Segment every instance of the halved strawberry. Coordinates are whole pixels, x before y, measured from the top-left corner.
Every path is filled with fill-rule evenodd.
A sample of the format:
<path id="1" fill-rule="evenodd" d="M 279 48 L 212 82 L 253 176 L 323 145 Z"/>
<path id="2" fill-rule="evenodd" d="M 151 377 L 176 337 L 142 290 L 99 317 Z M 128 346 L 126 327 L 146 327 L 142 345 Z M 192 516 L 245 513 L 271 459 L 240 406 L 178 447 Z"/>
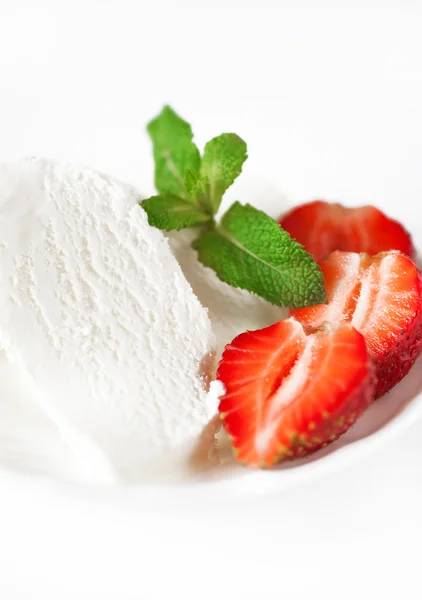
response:
<path id="1" fill-rule="evenodd" d="M 346 208 L 339 204 L 329 203 L 322 201 L 315 201 L 298 206 L 280 218 L 279 223 L 290 235 L 303 245 L 308 252 L 318 261 L 333 251 L 338 250 L 357 252 L 365 252 L 372 255 L 385 251 L 396 249 L 409 256 L 413 256 L 414 250 L 411 238 L 409 234 L 399 222 L 389 218 L 374 206 L 366 206 L 358 208 Z"/>
<path id="2" fill-rule="evenodd" d="M 328 304 L 290 311 L 292 315 L 306 326 L 317 327 L 327 321 L 335 323 L 346 321 L 351 323 L 365 338 L 368 348 L 376 363 L 378 383 L 375 397 L 379 397 L 387 392 L 407 374 L 421 351 L 422 306 L 421 297 L 422 282 L 420 273 L 412 261 L 401 253 L 395 251 L 380 253 L 373 257 L 366 254 L 350 253 L 335 251 L 319 263 L 325 279 Z"/>
<path id="3" fill-rule="evenodd" d="M 372 401 L 375 385 L 372 365 L 363 337 L 349 324 L 322 327 L 307 334 L 300 323 L 291 318 L 260 330 L 241 334 L 226 347 L 218 367 L 217 377 L 225 386 L 226 391 L 220 402 L 219 411 L 224 427 L 231 437 L 237 460 L 253 467 L 268 467 L 283 459 L 303 456 L 320 448 L 335 440 L 351 426 Z"/>

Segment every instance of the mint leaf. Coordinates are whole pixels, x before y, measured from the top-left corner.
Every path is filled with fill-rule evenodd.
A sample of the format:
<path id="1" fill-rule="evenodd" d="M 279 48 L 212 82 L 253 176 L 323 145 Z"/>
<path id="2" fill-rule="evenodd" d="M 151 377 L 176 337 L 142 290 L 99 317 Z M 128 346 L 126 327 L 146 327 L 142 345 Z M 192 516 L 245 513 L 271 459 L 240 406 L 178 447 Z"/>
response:
<path id="1" fill-rule="evenodd" d="M 209 208 L 209 204 L 207 200 L 209 181 L 207 177 L 195 177 L 190 170 L 185 175 L 185 181 L 186 189 L 193 203 L 201 206 L 204 211 L 211 216 L 213 216 L 213 212 Z"/>
<path id="2" fill-rule="evenodd" d="M 198 179 L 200 166 L 200 155 L 198 149 L 192 140 L 193 136 L 191 126 L 177 115 L 169 106 L 165 106 L 159 115 L 148 124 L 147 129 L 153 144 L 153 151 L 155 163 L 155 186 L 158 192 L 163 193 L 167 192 L 180 196 L 186 200 L 190 199 L 186 188 L 185 175 L 189 170 L 193 179 Z"/>
<path id="3" fill-rule="evenodd" d="M 163 193 L 163 194 L 149 198 L 141 202 L 140 204 L 147 214 L 150 225 L 166 231 L 177 230 L 205 223 L 210 220 L 210 216 L 203 212 L 200 208 L 193 205 L 188 201 L 169 193 Z"/>
<path id="4" fill-rule="evenodd" d="M 184 180 L 185 188 L 191 198 L 194 194 L 194 190 L 198 182 L 198 174 L 193 173 L 190 169 L 185 172 Z"/>
<path id="5" fill-rule="evenodd" d="M 207 177 L 209 181 L 208 198 L 211 210 L 214 214 L 218 211 L 224 192 L 231 186 L 242 170 L 242 166 L 247 158 L 247 148 L 246 144 L 240 137 L 233 133 L 225 133 L 213 139 L 206 144 L 201 164 L 201 175 Z"/>
<path id="6" fill-rule="evenodd" d="M 207 177 L 200 177 L 191 190 L 192 198 L 197 205 L 201 206 L 203 211 L 211 217 L 213 217 L 214 213 L 210 206 L 208 199 L 208 195 L 209 181 Z"/>
<path id="7" fill-rule="evenodd" d="M 239 202 L 235 202 L 222 219 L 220 224 L 213 230 L 205 233 L 194 242 L 194 247 L 198 252 L 198 258 L 206 266 L 212 268 L 220 279 L 234 287 L 245 289 L 279 306 L 302 307 L 326 302 L 323 276 L 318 266 L 300 244 L 295 241 L 272 219 L 263 212 L 249 205 L 242 206 Z"/>

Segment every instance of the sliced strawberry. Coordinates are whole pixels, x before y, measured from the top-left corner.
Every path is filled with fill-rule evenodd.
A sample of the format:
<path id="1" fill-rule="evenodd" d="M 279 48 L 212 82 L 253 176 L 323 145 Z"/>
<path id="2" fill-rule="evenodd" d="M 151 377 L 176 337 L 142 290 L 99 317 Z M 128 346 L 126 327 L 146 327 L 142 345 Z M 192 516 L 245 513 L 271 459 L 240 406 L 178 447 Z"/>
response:
<path id="1" fill-rule="evenodd" d="M 409 258 L 396 251 L 381 253 L 373 257 L 366 254 L 349 253 L 336 251 L 320 262 L 325 281 L 328 304 L 293 310 L 290 314 L 307 326 L 317 327 L 326 321 L 336 323 L 342 321 L 349 322 L 364 335 L 368 348 L 376 363 L 378 383 L 376 397 L 380 397 L 388 391 L 406 375 L 421 351 L 422 304 L 421 299 L 422 280 L 418 269 Z"/>
<path id="2" fill-rule="evenodd" d="M 366 206 L 358 208 L 346 208 L 339 204 L 329 203 L 322 201 L 314 201 L 297 207 L 282 217 L 279 222 L 283 229 L 304 246 L 307 251 L 318 261 L 335 250 L 340 250 L 354 252 L 365 252 L 372 255 L 385 251 L 396 249 L 409 256 L 413 256 L 414 250 L 411 238 L 409 234 L 400 223 L 387 217 L 384 213 L 372 206 Z"/>
<path id="3" fill-rule="evenodd" d="M 227 346 L 218 367 L 217 377 L 225 386 L 226 392 L 220 402 L 219 411 L 224 427 L 231 437 L 237 460 L 253 467 L 268 467 L 283 459 L 303 456 L 320 448 L 335 440 L 351 426 L 372 401 L 375 387 L 373 368 L 363 337 L 348 323 L 337 327 L 325 326 L 306 334 L 300 323 L 291 318 L 260 330 L 241 334 Z"/>

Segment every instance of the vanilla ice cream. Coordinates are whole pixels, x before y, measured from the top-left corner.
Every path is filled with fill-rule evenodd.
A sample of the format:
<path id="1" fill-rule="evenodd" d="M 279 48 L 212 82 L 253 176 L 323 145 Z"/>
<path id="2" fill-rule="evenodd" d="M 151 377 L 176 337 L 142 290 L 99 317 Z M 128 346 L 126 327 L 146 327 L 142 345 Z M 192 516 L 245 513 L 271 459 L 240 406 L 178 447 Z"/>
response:
<path id="1" fill-rule="evenodd" d="M 217 390 L 207 392 L 207 382 L 211 376 L 214 340 L 208 315 L 187 282 L 162 233 L 148 225 L 146 215 L 138 205 L 139 197 L 132 188 L 89 169 L 83 169 L 42 159 L 30 159 L 0 166 L 0 342 L 8 358 L 22 374 L 34 397 L 74 452 L 102 474 L 100 480 L 134 482 L 147 464 L 167 463 L 190 453 L 216 408 Z"/>

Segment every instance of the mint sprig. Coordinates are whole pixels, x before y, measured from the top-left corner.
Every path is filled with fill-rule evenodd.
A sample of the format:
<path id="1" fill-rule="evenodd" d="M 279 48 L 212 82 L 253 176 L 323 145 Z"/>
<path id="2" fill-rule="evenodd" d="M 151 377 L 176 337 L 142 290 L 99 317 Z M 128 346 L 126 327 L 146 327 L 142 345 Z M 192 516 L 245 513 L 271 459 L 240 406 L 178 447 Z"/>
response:
<path id="1" fill-rule="evenodd" d="M 215 219 L 224 194 L 241 172 L 247 156 L 246 143 L 234 133 L 224 133 L 206 144 L 202 158 L 194 142 L 191 126 L 178 116 L 170 107 L 166 106 L 158 116 L 149 123 L 148 132 L 152 140 L 155 165 L 155 185 L 159 194 L 141 202 L 150 224 L 165 231 L 178 230 L 189 227 L 201 227 L 193 246 L 198 251 L 198 258 L 204 265 L 213 269 L 221 280 L 235 287 L 250 291 L 278 306 L 301 307 L 326 302 L 323 274 L 310 255 L 273 220 L 263 212 L 249 205 L 243 206 L 236 201 L 217 224 Z"/>

